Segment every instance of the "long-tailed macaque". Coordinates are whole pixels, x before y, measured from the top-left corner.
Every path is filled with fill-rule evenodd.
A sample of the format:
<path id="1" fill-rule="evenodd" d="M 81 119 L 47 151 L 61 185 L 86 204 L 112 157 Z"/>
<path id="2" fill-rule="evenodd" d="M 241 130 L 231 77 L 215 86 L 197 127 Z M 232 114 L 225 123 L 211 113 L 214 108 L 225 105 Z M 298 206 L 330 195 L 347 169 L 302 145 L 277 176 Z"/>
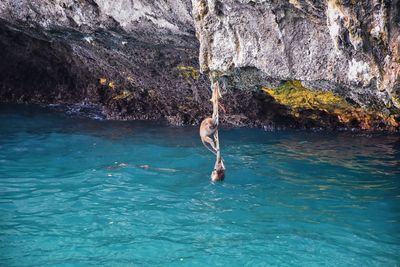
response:
<path id="1" fill-rule="evenodd" d="M 217 149 L 213 140 L 210 136 L 214 134 L 216 130 L 218 125 L 215 122 L 211 117 L 208 117 L 203 120 L 200 126 L 200 132 L 199 130 L 201 140 L 204 146 L 209 150 L 216 155 L 217 151 Z M 211 147 L 207 146 L 208 143 Z"/>

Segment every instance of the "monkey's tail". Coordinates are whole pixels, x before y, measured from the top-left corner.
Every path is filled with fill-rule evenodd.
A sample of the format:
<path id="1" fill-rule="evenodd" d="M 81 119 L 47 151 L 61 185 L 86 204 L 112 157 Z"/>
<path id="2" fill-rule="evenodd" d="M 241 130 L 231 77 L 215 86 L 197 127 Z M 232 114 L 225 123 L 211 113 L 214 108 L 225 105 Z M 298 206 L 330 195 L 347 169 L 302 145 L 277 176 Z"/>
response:
<path id="1" fill-rule="evenodd" d="M 211 152 L 215 155 L 217 155 L 216 151 L 215 151 L 206 145 L 204 141 L 202 140 L 203 145 Z"/>

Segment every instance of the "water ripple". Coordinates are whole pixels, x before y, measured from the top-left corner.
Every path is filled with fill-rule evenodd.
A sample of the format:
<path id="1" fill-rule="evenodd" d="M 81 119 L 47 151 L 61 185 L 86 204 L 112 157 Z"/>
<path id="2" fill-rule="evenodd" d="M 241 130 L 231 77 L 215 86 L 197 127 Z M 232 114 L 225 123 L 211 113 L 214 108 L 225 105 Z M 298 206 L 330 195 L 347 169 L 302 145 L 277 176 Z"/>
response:
<path id="1" fill-rule="evenodd" d="M 143 265 L 158 266 L 173 265 L 202 266 L 206 265 L 249 266 L 397 266 L 400 247 L 400 190 L 399 169 L 400 149 L 398 136 L 386 135 L 355 136 L 351 134 L 284 132 L 277 133 L 251 129 L 222 130 L 224 160 L 228 166 L 226 182 L 222 183 L 210 183 L 208 179 L 214 158 L 200 146 L 195 128 L 168 128 L 150 124 L 97 121 L 65 117 L 46 112 L 19 112 L 0 113 L 0 252 L 0 265 L 10 266 L 83 265 Z"/>

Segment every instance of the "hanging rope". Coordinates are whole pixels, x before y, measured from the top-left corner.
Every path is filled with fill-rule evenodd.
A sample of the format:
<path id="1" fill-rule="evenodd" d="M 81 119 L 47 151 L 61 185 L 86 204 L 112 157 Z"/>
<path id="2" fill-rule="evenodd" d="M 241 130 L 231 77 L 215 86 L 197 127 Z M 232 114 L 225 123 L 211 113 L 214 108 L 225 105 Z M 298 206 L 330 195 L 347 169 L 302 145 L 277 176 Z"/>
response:
<path id="1" fill-rule="evenodd" d="M 222 97 L 220 92 L 219 81 L 212 83 L 212 96 L 211 101 L 213 105 L 213 111 L 212 118 L 217 128 L 214 134 L 214 139 L 216 150 L 216 161 L 214 166 L 214 170 L 212 171 L 211 176 L 212 181 L 222 181 L 224 178 L 225 171 L 225 167 L 223 162 L 223 158 L 221 157 L 221 153 L 219 139 L 218 131 L 219 121 L 219 99 Z"/>

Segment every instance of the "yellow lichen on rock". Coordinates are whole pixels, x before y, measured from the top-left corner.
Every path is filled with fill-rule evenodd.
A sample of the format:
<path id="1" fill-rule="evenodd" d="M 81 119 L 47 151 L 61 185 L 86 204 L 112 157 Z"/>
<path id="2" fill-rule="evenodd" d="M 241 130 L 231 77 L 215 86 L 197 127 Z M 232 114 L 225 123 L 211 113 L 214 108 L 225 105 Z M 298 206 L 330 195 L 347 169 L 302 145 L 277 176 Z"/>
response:
<path id="1" fill-rule="evenodd" d="M 107 83 L 107 79 L 105 78 L 99 78 L 99 83 L 102 85 L 106 85 Z"/>
<path id="2" fill-rule="evenodd" d="M 114 100 L 120 100 L 125 99 L 131 95 L 131 92 L 130 92 L 126 90 L 124 90 L 124 92 L 123 90 L 121 94 L 120 92 L 120 94 L 113 97 Z"/>
<path id="3" fill-rule="evenodd" d="M 181 65 L 176 68 L 179 70 L 179 75 L 187 79 L 191 78 L 196 80 L 200 77 L 200 73 L 199 70 L 193 67 L 189 66 L 188 66 Z"/>
<path id="4" fill-rule="evenodd" d="M 99 84 L 104 86 L 108 86 L 110 89 L 115 90 L 116 86 L 115 82 L 111 80 L 107 80 L 107 78 L 99 78 Z"/>
<path id="5" fill-rule="evenodd" d="M 389 127 L 397 128 L 399 125 L 394 116 L 381 114 L 380 112 L 374 112 L 361 108 L 353 106 L 350 104 L 343 98 L 331 92 L 312 90 L 304 87 L 300 81 L 288 81 L 276 88 L 262 88 L 262 90 L 272 96 L 275 100 L 277 102 L 290 108 L 293 116 L 297 118 L 301 117 L 301 111 L 306 110 L 318 110 L 326 112 L 328 114 L 336 116 L 341 123 L 351 126 L 355 124 L 360 128 L 366 130 L 376 128 L 376 126 L 383 122 Z M 314 119 L 311 114 L 309 118 Z"/>
<path id="6" fill-rule="evenodd" d="M 282 85 L 276 88 L 261 88 L 266 92 L 272 96 L 275 100 L 281 104 L 291 107 L 293 109 L 314 109 L 323 110 L 329 112 L 335 111 L 333 110 L 350 108 L 351 107 L 342 97 L 338 96 L 331 92 L 319 91 L 315 91 L 304 87 L 300 81 L 288 81 Z"/>
<path id="7" fill-rule="evenodd" d="M 108 84 L 108 87 L 113 90 L 115 90 L 116 86 L 114 81 L 110 81 Z"/>
<path id="8" fill-rule="evenodd" d="M 397 107 L 398 108 L 400 108 L 400 98 L 395 96 L 394 97 L 393 95 L 392 100 L 393 105 Z"/>

